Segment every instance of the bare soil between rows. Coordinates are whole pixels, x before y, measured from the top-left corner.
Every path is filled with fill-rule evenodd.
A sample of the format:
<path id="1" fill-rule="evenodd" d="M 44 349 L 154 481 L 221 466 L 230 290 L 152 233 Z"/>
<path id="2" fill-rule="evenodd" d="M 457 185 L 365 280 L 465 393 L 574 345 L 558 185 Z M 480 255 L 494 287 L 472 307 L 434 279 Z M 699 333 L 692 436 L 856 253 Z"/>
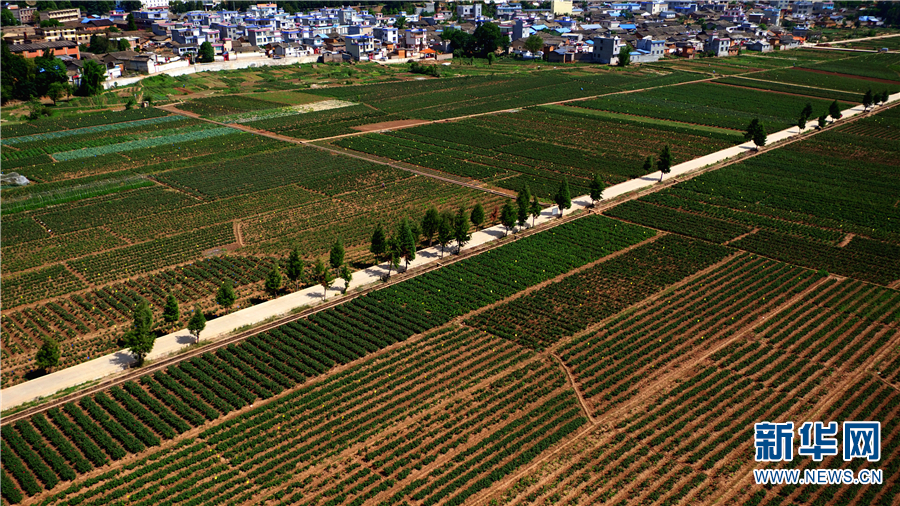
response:
<path id="1" fill-rule="evenodd" d="M 428 120 L 397 120 L 393 121 L 369 124 L 351 127 L 353 129 L 362 132 L 370 132 L 394 128 L 401 128 L 430 123 L 432 122 Z"/>

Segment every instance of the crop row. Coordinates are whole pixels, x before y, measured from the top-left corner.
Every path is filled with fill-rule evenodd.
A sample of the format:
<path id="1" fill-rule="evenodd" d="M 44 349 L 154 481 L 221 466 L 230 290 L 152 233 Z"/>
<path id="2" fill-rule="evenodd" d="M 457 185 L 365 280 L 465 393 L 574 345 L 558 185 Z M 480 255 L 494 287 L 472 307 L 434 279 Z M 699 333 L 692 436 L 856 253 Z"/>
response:
<path id="1" fill-rule="evenodd" d="M 725 221 L 654 205 L 638 200 L 623 203 L 605 212 L 606 215 L 651 227 L 694 237 L 719 244 L 724 243 L 750 231 L 747 227 L 730 223 Z"/>
<path id="2" fill-rule="evenodd" d="M 364 102 L 388 113 L 403 114 L 414 118 L 429 119 L 443 119 L 506 109 L 511 109 L 575 98 L 692 80 L 696 77 L 690 73 L 674 72 L 666 74 L 650 74 L 621 72 L 598 75 L 580 75 L 574 76 L 562 71 L 548 71 L 510 77 L 480 76 L 448 80 L 435 80 L 323 89 L 308 91 L 314 94 Z"/>
<path id="3" fill-rule="evenodd" d="M 235 133 L 234 129 L 227 127 L 209 128 L 204 125 L 198 125 L 185 131 L 180 129 L 181 133 L 174 133 L 157 137 L 144 137 L 136 140 L 132 140 L 119 143 L 55 153 L 54 158 L 61 161 L 66 161 L 134 150 L 153 148 L 185 142 L 194 142 Z"/>
<path id="4" fill-rule="evenodd" d="M 146 242 L 68 262 L 68 264 L 92 283 L 100 284 L 121 278 L 140 274 L 196 259 L 202 251 L 218 246 L 223 246 L 234 242 L 233 225 L 226 223 L 180 235 Z"/>
<path id="5" fill-rule="evenodd" d="M 212 117 L 258 110 L 263 110 L 284 107 L 288 104 L 246 96 L 238 95 L 226 95 L 228 96 L 205 97 L 191 100 L 179 105 L 180 109 L 195 113 L 204 116 L 210 116 Z"/>
<path id="6" fill-rule="evenodd" d="M 861 55 L 834 62 L 830 62 L 811 64 L 804 64 L 800 67 L 805 68 L 877 79 L 883 79 L 895 81 L 894 89 L 900 88 L 900 76 L 895 69 L 900 62 L 900 58 L 896 54 L 862 53 Z"/>
<path id="7" fill-rule="evenodd" d="M 407 162 L 469 178 L 484 179 L 499 175 L 520 173 L 560 181 L 564 173 L 585 185 L 595 171 L 612 183 L 643 175 L 642 162 L 646 156 L 658 153 L 666 142 L 667 133 L 680 133 L 681 141 L 672 149 L 675 157 L 688 159 L 729 146 L 732 136 L 700 136 L 696 132 L 675 127 L 627 123 L 580 112 L 575 107 L 562 108 L 545 108 L 479 117 L 458 122 L 427 125 L 389 133 L 347 138 L 334 142 L 339 146 Z M 525 121 L 535 126 L 523 131 L 520 126 Z M 597 156 L 604 159 L 603 167 L 598 169 L 596 162 Z M 540 194 L 544 199 L 553 196 L 550 192 Z M 640 149 L 634 150 L 634 143 L 638 138 Z M 596 136 L 596 131 L 607 132 L 601 137 Z M 635 133 L 634 126 L 641 126 L 639 132 Z"/>
<path id="8" fill-rule="evenodd" d="M 26 304 L 82 289 L 88 286 L 63 265 L 56 265 L 42 269 L 29 271 L 15 276 L 3 277 L 3 289 L 4 293 L 3 304 L 4 309 Z"/>
<path id="9" fill-rule="evenodd" d="M 781 260 L 813 268 L 817 268 L 867 281 L 886 285 L 900 279 L 900 267 L 895 258 L 880 256 L 860 251 L 849 251 L 842 248 L 827 246 L 810 240 L 767 231 L 761 231 L 734 242 L 733 246 Z"/>
<path id="10" fill-rule="evenodd" d="M 596 331 L 580 337 L 568 344 L 561 355 L 575 373 L 586 397 L 590 398 L 599 411 L 609 409 L 616 401 L 633 396 L 641 378 L 650 372 L 667 366 L 669 362 L 700 345 L 707 346 L 712 342 L 726 338 L 735 332 L 735 324 L 767 307 L 771 307 L 807 287 L 816 279 L 812 272 L 742 255 L 713 271 L 692 280 L 677 292 L 650 306 L 646 306 L 636 313 L 615 319 Z M 677 316 L 665 320 L 654 319 L 653 315 L 669 312 L 669 308 L 678 310 Z"/>
<path id="11" fill-rule="evenodd" d="M 289 116 L 275 117 L 246 123 L 247 126 L 298 138 L 313 139 L 357 132 L 352 127 L 373 123 L 403 119 L 404 117 L 375 110 L 363 105 L 354 105 L 346 107 Z"/>
<path id="12" fill-rule="evenodd" d="M 124 123 L 116 123 L 78 129 L 61 131 L 22 137 L 11 138 L 0 141 L 4 145 L 13 145 L 21 149 L 42 148 L 47 152 L 55 152 L 50 150 L 64 151 L 65 149 L 55 149 L 59 145 L 65 146 L 69 144 L 101 139 L 105 140 L 127 135 L 131 135 L 143 132 L 152 132 L 169 129 L 179 125 L 193 125 L 199 122 L 181 116 L 171 115 Z"/>
<path id="13" fill-rule="evenodd" d="M 141 108 L 117 112 L 106 111 L 102 112 L 66 116 L 62 119 L 46 119 L 24 123 L 18 125 L 4 126 L 3 135 L 4 139 L 29 135 L 65 130 L 74 130 L 86 127 L 119 123 L 169 115 L 168 111 L 152 108 Z"/>
<path id="14" fill-rule="evenodd" d="M 536 235 L 373 293 L 253 338 L 237 347 L 236 360 L 248 360 L 246 369 L 254 369 L 258 375 L 245 375 L 229 364 L 230 354 L 223 359 L 207 354 L 166 370 L 166 375 L 222 414 L 249 404 L 259 396 L 269 397 L 287 382 L 300 383 L 307 377 L 322 373 L 334 364 L 344 364 L 433 327 L 444 324 L 454 317 L 503 298 L 520 290 L 639 241 L 653 234 L 647 230 L 598 216 L 591 216 L 558 226 L 545 233 Z M 158 436 L 169 437 L 164 419 L 177 416 L 171 413 L 161 416 L 141 410 L 140 422 L 103 393 L 78 402 L 89 413 L 85 416 L 73 403 L 64 407 L 113 460 L 155 444 Z M 585 247 L 576 249 L 563 247 L 575 240 L 584 241 Z M 118 392 L 112 395 L 119 401 L 126 393 Z M 182 400 L 189 406 L 191 401 L 186 395 Z M 465 284 L 470 290 L 457 290 Z"/>
<path id="15" fill-rule="evenodd" d="M 367 184 L 375 184 L 403 178 L 409 176 L 398 169 L 393 169 L 365 161 L 324 153 L 318 149 L 303 146 L 261 155 L 252 155 L 226 164 L 216 163 L 171 171 L 158 176 L 159 180 L 202 196 L 214 199 L 261 191 L 293 183 L 330 195 L 358 189 L 360 180 L 365 180 Z"/>
<path id="16" fill-rule="evenodd" d="M 862 96 L 854 93 L 804 86 L 798 86 L 790 84 L 767 81 L 760 80 L 754 77 L 748 78 L 743 78 L 739 76 L 735 76 L 716 80 L 715 83 L 721 83 L 743 87 L 779 92 L 816 97 L 828 100 L 835 100 L 858 103 L 862 103 Z"/>
<path id="17" fill-rule="evenodd" d="M 225 278 L 231 280 L 240 293 L 241 288 L 262 281 L 275 262 L 269 258 L 235 257 L 224 256 L 212 258 L 88 292 L 19 311 L 11 312 L 2 316 L 2 340 L 5 362 L 4 386 L 21 380 L 20 373 L 24 373 L 34 367 L 30 360 L 46 336 L 53 336 L 61 346 L 60 367 L 68 367 L 118 349 L 118 344 L 104 333 L 115 327 L 128 324 L 133 317 L 132 309 L 140 298 L 148 301 L 159 316 L 169 294 L 173 295 L 183 307 L 191 307 L 195 302 L 209 300 Z M 168 328 L 158 315 L 156 320 L 164 328 Z"/>
<path id="18" fill-rule="evenodd" d="M 729 87 L 706 83 L 698 83 L 657 89 L 580 102 L 581 106 L 585 107 L 663 119 L 673 120 L 741 130 L 745 130 L 752 119 L 759 119 L 770 133 L 794 126 L 806 102 L 813 104 L 813 118 L 827 111 L 829 103 L 824 100 L 769 93 L 762 91 Z M 767 103 L 763 112 L 757 107 L 757 103 Z"/>
<path id="19" fill-rule="evenodd" d="M 675 282 L 723 259 L 730 251 L 726 248 L 706 244 L 679 236 L 667 235 L 522 297 L 503 304 L 470 318 L 468 324 L 532 348 L 541 349 L 551 345 L 564 336 L 571 335 L 612 315 Z"/>

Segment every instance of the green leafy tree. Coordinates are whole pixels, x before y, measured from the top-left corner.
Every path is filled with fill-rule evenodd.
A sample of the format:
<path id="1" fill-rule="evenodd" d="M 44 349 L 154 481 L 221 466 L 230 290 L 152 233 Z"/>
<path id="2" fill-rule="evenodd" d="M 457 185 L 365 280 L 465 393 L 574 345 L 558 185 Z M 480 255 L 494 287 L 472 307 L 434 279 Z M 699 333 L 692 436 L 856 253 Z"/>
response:
<path id="1" fill-rule="evenodd" d="M 151 353 L 155 340 L 155 336 L 152 331 L 153 325 L 153 321 L 152 312 L 149 305 L 146 300 L 141 299 L 134 308 L 133 313 L 133 326 L 124 336 L 125 347 L 134 355 L 138 362 L 138 365 L 142 364 L 147 354 Z"/>
<path id="2" fill-rule="evenodd" d="M 0 25 L 5 26 L 17 26 L 20 24 L 11 11 L 11 10 L 4 8 L 0 13 Z"/>
<path id="3" fill-rule="evenodd" d="M 410 261 L 415 260 L 416 256 L 416 238 L 411 228 L 408 220 L 404 217 L 398 225 L 396 234 L 397 250 L 398 256 L 405 260 L 407 270 Z"/>
<path id="4" fill-rule="evenodd" d="M 42 28 L 50 28 L 63 26 L 61 22 L 59 20 L 55 19 L 46 19 L 48 20 L 44 20 L 40 21 L 39 26 Z"/>
<path id="5" fill-rule="evenodd" d="M 441 246 L 441 258 L 443 258 L 444 252 L 447 246 L 454 236 L 453 217 L 450 213 L 445 211 L 441 215 L 437 234 L 438 242 Z"/>
<path id="6" fill-rule="evenodd" d="M 428 241 L 428 245 L 431 246 L 434 236 L 437 232 L 440 219 L 439 213 L 435 207 L 431 207 L 426 212 L 422 220 L 420 229 L 422 234 Z"/>
<path id="7" fill-rule="evenodd" d="M 163 318 L 165 322 L 170 323 L 174 323 L 180 320 L 181 316 L 178 301 L 173 295 L 169 294 L 166 299 L 166 301 L 163 312 Z"/>
<path id="8" fill-rule="evenodd" d="M 536 195 L 533 195 L 531 203 L 529 208 L 529 212 L 532 218 L 532 227 L 534 227 L 536 218 L 539 217 L 542 211 L 542 207 L 540 204 Z"/>
<path id="9" fill-rule="evenodd" d="M 871 89 L 868 89 L 865 93 L 862 102 L 864 106 L 864 109 L 867 110 L 873 105 L 874 101 L 873 94 Z"/>
<path id="10" fill-rule="evenodd" d="M 200 335 L 205 328 L 206 324 L 206 319 L 204 313 L 199 305 L 195 305 L 192 316 L 189 321 L 188 326 L 189 333 L 195 338 L 195 343 L 199 343 Z"/>
<path id="11" fill-rule="evenodd" d="M 535 34 L 531 34 L 524 42 L 523 47 L 533 55 L 540 51 L 544 48 L 544 40 L 539 35 Z"/>
<path id="12" fill-rule="evenodd" d="M 485 212 L 483 207 L 480 203 L 476 203 L 470 215 L 470 220 L 477 230 L 484 224 L 485 216 Z"/>
<path id="13" fill-rule="evenodd" d="M 352 273 L 348 265 L 345 264 L 340 267 L 340 278 L 345 282 L 343 290 L 343 294 L 346 294 L 349 287 L 349 285 L 352 280 Z"/>
<path id="14" fill-rule="evenodd" d="M 106 37 L 99 35 L 94 35 L 90 36 L 89 43 L 89 47 L 92 53 L 97 54 L 103 54 L 109 52 L 109 41 Z"/>
<path id="15" fill-rule="evenodd" d="M 60 100 L 65 97 L 69 95 L 69 88 L 68 84 L 60 83 L 57 82 L 50 85 L 47 92 L 47 96 L 56 104 Z"/>
<path id="16" fill-rule="evenodd" d="M 654 156 L 650 155 L 645 160 L 643 164 L 642 169 L 645 174 L 649 173 L 652 170 L 653 166 L 653 157 Z"/>
<path id="17" fill-rule="evenodd" d="M 836 100 L 831 103 L 829 107 L 829 115 L 832 119 L 832 121 L 836 121 L 842 117 L 842 112 L 841 114 L 840 108 Z"/>
<path id="18" fill-rule="evenodd" d="M 0 83 L 2 83 L 2 91 L 0 91 L 0 99 L 4 104 L 11 99 L 27 101 L 36 94 L 34 80 L 34 59 L 26 59 L 20 55 L 13 54 L 9 49 L 9 44 L 5 41 L 0 41 L 0 48 L 2 48 L 2 58 L 0 58 Z"/>
<path id="19" fill-rule="evenodd" d="M 471 55 L 475 47 L 475 38 L 473 35 L 461 30 L 454 28 L 446 28 L 441 35 L 442 40 L 449 41 L 454 51 L 454 57 L 456 57 L 458 51 L 460 56 L 464 54 Z"/>
<path id="20" fill-rule="evenodd" d="M 824 128 L 827 124 L 827 114 L 823 114 L 818 118 L 818 122 L 817 126 L 820 130 Z"/>
<path id="21" fill-rule="evenodd" d="M 527 220 L 529 216 L 529 211 L 531 196 L 530 188 L 526 185 L 517 195 L 516 203 L 517 205 L 517 223 L 519 227 L 523 227 L 527 224 Z"/>
<path id="22" fill-rule="evenodd" d="M 59 344 L 51 337 L 45 337 L 42 345 L 36 355 L 35 360 L 37 367 L 47 372 L 52 368 L 58 365 L 61 354 Z"/>
<path id="23" fill-rule="evenodd" d="M 500 223 L 505 227 L 506 231 L 505 236 L 508 235 L 516 223 L 517 214 L 511 200 L 507 200 L 502 207 L 500 214 Z"/>
<path id="24" fill-rule="evenodd" d="M 807 102 L 801 112 L 801 116 L 807 118 L 805 119 L 809 119 L 812 116 L 813 112 L 813 108 L 811 102 Z"/>
<path id="25" fill-rule="evenodd" d="M 198 62 L 205 63 L 209 63 L 214 61 L 215 53 L 212 45 L 208 42 L 203 42 L 200 47 L 199 50 Z"/>
<path id="26" fill-rule="evenodd" d="M 457 242 L 458 247 L 457 254 L 461 254 L 461 248 L 469 241 L 471 237 L 469 233 L 470 223 L 465 207 L 460 207 L 454 219 L 454 238 Z"/>
<path id="27" fill-rule="evenodd" d="M 889 99 L 889 93 L 887 90 L 883 90 L 881 94 L 881 102 L 885 104 L 888 103 Z M 900 10 L 900 8 L 897 9 Z"/>
<path id="28" fill-rule="evenodd" d="M 671 173 L 671 169 L 673 162 L 673 158 L 671 154 L 669 146 L 665 145 L 659 156 L 659 158 L 657 161 L 657 170 L 659 170 L 661 174 L 660 177 L 660 181 L 662 181 L 663 175 Z"/>
<path id="29" fill-rule="evenodd" d="M 282 284 L 282 274 L 276 265 L 268 274 L 265 280 L 264 287 L 266 292 L 273 298 L 277 296 Z"/>
<path id="30" fill-rule="evenodd" d="M 78 90 L 78 94 L 82 96 L 92 96 L 98 94 L 103 90 L 102 83 L 106 78 L 106 68 L 101 64 L 94 60 L 87 60 L 83 66 L 81 84 Z"/>
<path id="31" fill-rule="evenodd" d="M 138 29 L 137 28 L 134 16 L 131 12 L 130 12 L 126 18 L 126 31 L 135 31 Z"/>
<path id="32" fill-rule="evenodd" d="M 630 46 L 626 45 L 621 47 L 618 56 L 618 63 L 617 61 L 618 66 L 623 67 L 630 65 L 630 51 L 631 53 Z"/>
<path id="33" fill-rule="evenodd" d="M 378 261 L 386 255 L 388 251 L 387 239 L 383 227 L 380 223 L 374 230 L 371 240 L 370 251 L 374 255 L 376 262 Z"/>
<path id="34" fill-rule="evenodd" d="M 117 40 L 117 47 L 118 51 L 129 51 L 131 48 L 131 46 L 127 39 L 122 38 Z"/>
<path id="35" fill-rule="evenodd" d="M 329 257 L 329 261 L 331 268 L 336 270 L 340 268 L 340 266 L 344 264 L 345 251 L 342 243 L 340 240 L 336 240 L 333 244 L 330 253 Z"/>
<path id="36" fill-rule="evenodd" d="M 602 193 L 605 188 L 605 185 L 598 175 L 594 173 L 590 186 L 590 197 L 592 200 L 592 205 L 595 205 L 596 201 L 602 200 Z"/>
<path id="37" fill-rule="evenodd" d="M 327 299 L 327 290 L 335 280 L 335 276 L 331 269 L 328 268 L 320 258 L 316 263 L 315 268 L 315 273 L 317 281 L 323 288 L 323 300 Z"/>
<path id="38" fill-rule="evenodd" d="M 36 96 L 49 96 L 51 87 L 55 84 L 61 85 L 57 89 L 63 92 L 67 89 L 68 84 L 68 80 L 65 63 L 60 59 L 55 56 L 52 50 L 47 50 L 40 56 L 34 59 L 34 91 Z"/>
<path id="39" fill-rule="evenodd" d="M 554 202 L 558 205 L 560 212 L 560 218 L 563 216 L 564 210 L 571 208 L 571 195 L 567 177 L 564 176 L 563 180 L 554 198 Z"/>
<path id="40" fill-rule="evenodd" d="M 509 37 L 502 34 L 500 27 L 494 23 L 486 22 L 477 27 L 473 33 L 474 39 L 474 52 L 479 56 L 486 57 L 490 53 L 494 53 L 499 47 L 509 47 Z"/>
<path id="41" fill-rule="evenodd" d="M 764 128 L 761 122 L 755 117 L 748 126 L 748 128 L 744 135 L 745 140 L 754 142 L 756 149 L 765 145 L 767 136 Z"/>
<path id="42" fill-rule="evenodd" d="M 395 19 L 394 27 L 398 29 L 399 30 L 404 30 L 406 26 L 407 20 L 408 19 L 404 16 L 400 16 Z"/>
<path id="43" fill-rule="evenodd" d="M 298 282 L 302 282 L 305 272 L 305 268 L 304 263 L 300 256 L 298 249 L 295 246 L 290 253 L 287 262 L 285 273 L 288 278 L 294 285 L 296 288 Z"/>
<path id="44" fill-rule="evenodd" d="M 228 309 L 236 302 L 237 298 L 231 279 L 226 279 L 218 288 L 215 300 L 219 305 Z"/>

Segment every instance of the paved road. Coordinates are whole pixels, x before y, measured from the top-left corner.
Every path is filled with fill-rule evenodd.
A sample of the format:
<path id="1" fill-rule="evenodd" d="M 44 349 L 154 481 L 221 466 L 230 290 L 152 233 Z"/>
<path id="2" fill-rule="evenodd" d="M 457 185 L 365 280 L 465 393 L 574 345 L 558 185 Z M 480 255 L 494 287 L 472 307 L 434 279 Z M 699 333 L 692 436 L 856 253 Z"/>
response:
<path id="1" fill-rule="evenodd" d="M 128 352 L 119 351 L 0 391 L 0 406 L 5 410 L 61 390 L 123 372 L 134 360 Z M 211 320 L 202 334 L 202 341 L 213 340 L 230 335 L 237 329 L 262 322 L 290 312 L 298 307 L 311 306 L 321 303 L 323 295 L 322 286 L 316 286 Z M 668 178 L 688 173 L 735 157 L 753 149 L 753 143 L 745 143 L 673 166 Z M 151 360 L 165 357 L 178 352 L 194 340 L 185 329 L 158 338 L 153 351 L 147 358 Z M 607 188 L 602 195 L 607 200 L 653 185 L 660 181 L 659 171 Z M 349 288 L 351 290 L 378 282 L 387 271 L 387 264 L 355 272 Z M 503 237 L 504 227 L 496 226 L 472 234 L 472 239 L 463 249 L 469 249 Z M 418 267 L 440 259 L 442 251 L 437 247 L 418 251 L 416 260 L 410 263 L 410 267 Z M 768 143 L 772 144 L 799 134 L 797 126 L 768 135 Z M 585 208 L 592 203 L 588 195 L 573 199 L 571 211 Z M 557 211 L 556 206 L 545 209 L 535 223 L 540 224 L 552 219 Z M 345 282 L 339 279 L 328 292 L 328 298 L 339 296 Z M 844 119 L 863 113 L 862 105 L 843 111 Z M 890 102 L 900 100 L 900 93 L 889 97 Z M 810 125 L 804 132 L 815 128 Z"/>

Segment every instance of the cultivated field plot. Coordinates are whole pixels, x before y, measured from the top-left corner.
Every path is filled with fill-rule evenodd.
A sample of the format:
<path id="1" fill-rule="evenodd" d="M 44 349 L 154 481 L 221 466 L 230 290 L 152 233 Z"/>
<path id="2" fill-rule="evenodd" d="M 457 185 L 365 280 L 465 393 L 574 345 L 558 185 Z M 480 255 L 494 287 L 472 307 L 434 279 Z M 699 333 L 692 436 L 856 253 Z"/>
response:
<path id="1" fill-rule="evenodd" d="M 763 80 L 753 75 L 748 76 L 736 76 L 716 80 L 711 82 L 718 84 L 723 84 L 763 90 L 767 90 L 772 92 L 813 97 L 857 104 L 862 102 L 863 97 L 859 94 L 834 90 L 822 89 L 805 86 L 794 85 Z"/>
<path id="2" fill-rule="evenodd" d="M 239 275 L 241 270 L 207 273 L 210 281 L 189 287 L 178 282 L 185 265 L 203 257 L 201 253 L 217 248 L 237 249 L 252 265 L 271 266 L 296 246 L 309 261 L 327 253 L 336 237 L 343 240 L 349 261 L 361 266 L 372 264 L 368 243 L 373 228 L 380 222 L 391 231 L 402 218 L 418 219 L 431 204 L 444 211 L 481 204 L 489 211 L 502 204 L 501 197 L 382 166 L 305 147 L 293 148 L 156 173 L 153 178 L 165 184 L 102 196 L 4 217 L 4 357 L 11 359 L 3 376 L 3 386 L 16 382 L 34 365 L 28 362 L 46 335 L 64 343 L 63 363 L 72 365 L 116 348 L 116 329 L 129 321 L 134 303 L 142 296 L 160 313 L 167 293 L 173 293 L 183 306 L 200 302 L 206 312 L 218 310 L 211 299 L 219 283 L 230 278 L 239 287 L 240 307 L 262 294 L 263 267 Z M 34 309 L 16 310 L 19 306 L 40 302 Z M 244 231 L 240 245 L 234 230 Z"/>
<path id="3" fill-rule="evenodd" d="M 597 422 L 598 429 L 494 494 L 501 504 L 547 503 L 560 501 L 650 503 L 782 504 L 786 496 L 801 503 L 890 504 L 898 483 L 900 429 L 895 422 L 900 394 L 872 377 L 867 371 L 899 336 L 890 316 L 900 308 L 900 293 L 856 281 L 822 278 L 809 271 L 743 253 L 654 300 L 620 316 L 561 347 L 559 354 L 572 370 Z M 794 458 L 794 466 L 855 469 L 884 469 L 885 481 L 883 486 L 781 487 L 770 489 L 752 484 L 751 469 L 762 465 L 753 462 L 753 423 L 762 420 L 822 420 L 877 420 L 883 423 L 882 462 L 874 463 L 827 458 L 819 463 L 807 458 Z"/>
<path id="4" fill-rule="evenodd" d="M 691 125 L 668 122 L 642 122 L 639 117 L 594 115 L 592 110 L 560 106 L 547 106 L 513 112 L 485 115 L 454 122 L 426 125 L 380 134 L 351 137 L 331 142 L 336 146 L 372 154 L 473 179 L 487 180 L 502 188 L 519 191 L 526 183 L 539 198 L 550 200 L 564 176 L 568 177 L 574 195 L 586 194 L 593 173 L 599 173 L 610 185 L 643 175 L 643 160 L 650 155 L 656 155 L 669 144 L 676 161 L 688 160 L 731 146 L 742 138 L 728 130 L 698 129 Z M 670 142 L 673 135 L 681 140 L 677 143 Z M 603 164 L 598 166 L 597 159 L 603 159 Z"/>
<path id="5" fill-rule="evenodd" d="M 758 118 L 770 133 L 793 126 L 806 103 L 811 102 L 816 116 L 827 111 L 829 103 L 825 100 L 768 93 L 746 89 L 732 89 L 710 83 L 695 83 L 571 103 L 575 106 L 699 124 L 739 130 L 745 130 L 752 119 Z M 760 108 L 760 104 L 765 104 L 765 108 Z"/>
<path id="6" fill-rule="evenodd" d="M 894 51 L 900 49 L 900 37 L 889 37 L 891 38 L 886 38 L 871 40 L 857 41 L 835 44 L 838 47 L 855 49 L 878 50 L 884 48 Z"/>
<path id="7" fill-rule="evenodd" d="M 20 381 L 33 367 L 33 354 L 48 335 L 63 343 L 63 365 L 72 365 L 118 348 L 119 329 L 131 319 L 131 309 L 142 296 L 160 312 L 167 293 L 173 293 L 183 306 L 200 303 L 205 312 L 217 312 L 212 297 L 218 284 L 228 277 L 239 287 L 240 307 L 262 295 L 263 266 L 271 267 L 297 245 L 309 261 L 327 252 L 335 238 L 343 239 L 350 261 L 361 267 L 373 261 L 366 248 L 372 228 L 379 222 L 391 230 L 403 218 L 419 219 L 430 204 L 447 211 L 480 203 L 489 211 L 501 204 L 499 196 L 425 178 L 385 166 L 281 142 L 152 109 L 106 114 L 60 130 L 62 122 L 33 127 L 43 133 L 4 137 L 3 162 L 35 182 L 25 187 L 3 189 L 3 329 L 4 387 Z M 226 249 L 254 257 L 246 259 L 254 269 L 209 272 L 216 277 L 189 287 L 176 282 L 184 268 L 213 251 Z M 261 229 L 262 222 L 275 226 Z"/>
<path id="8" fill-rule="evenodd" d="M 71 477 L 72 466 L 80 466 L 78 473 L 150 448 L 231 411 L 277 394 L 329 369 L 336 364 L 345 364 L 432 328 L 443 325 L 454 318 L 653 236 L 650 230 L 593 215 L 555 228 L 552 232 L 538 234 L 319 313 L 306 320 L 291 323 L 215 354 L 209 353 L 142 380 L 140 384 L 129 384 L 48 412 L 63 443 L 52 443 L 64 457 L 46 445 L 36 449 L 16 443 L 24 430 L 4 427 L 4 469 L 19 486 L 3 486 L 4 497 L 11 502 L 21 491 L 30 497 Z M 257 485 L 282 484 L 284 469 L 293 468 L 303 453 L 277 452 L 254 456 L 252 467 L 262 464 L 253 478 Z M 530 353 L 501 340 L 479 334 L 477 344 L 459 346 L 468 351 L 480 348 L 489 368 L 503 362 L 520 363 Z M 549 417 L 539 423 L 526 417 L 530 432 L 562 414 L 559 408 L 539 412 Z M 576 427 L 558 428 L 560 434 L 533 452 L 524 452 L 526 461 Z M 397 381 L 418 381 L 417 374 L 403 374 L 392 368 Z M 230 436 L 244 430 L 232 422 L 219 427 Z M 588 240 L 586 248 L 574 250 L 562 246 L 574 240 Z M 521 427 L 507 424 L 494 439 L 500 440 Z M 578 406 L 568 401 L 565 412 L 581 418 Z M 371 400 L 383 381 L 362 391 Z M 331 433 L 338 443 L 346 436 L 344 430 Z M 437 493 L 444 488 L 433 483 L 426 495 Z M 428 368 L 414 360 L 410 366 L 427 372 Z M 498 347 L 512 354 L 501 360 Z M 469 291 L 455 289 L 463 284 L 476 294 L 474 298 Z M 448 342 L 442 339 L 434 345 L 444 349 Z M 28 422 L 39 426 L 42 414 Z M 475 376 L 454 375 L 463 382 Z M 570 391 L 559 394 L 574 400 Z M 336 385 L 347 383 L 339 378 Z"/>
<path id="9" fill-rule="evenodd" d="M 900 153 L 897 143 L 900 111 L 894 107 L 879 114 L 719 170 L 611 209 L 607 214 L 630 221 L 719 243 L 740 239 L 733 243 L 736 247 L 801 265 L 889 286 L 900 279 L 900 212 L 897 208 L 897 197 L 900 193 L 895 176 Z"/>
<path id="10" fill-rule="evenodd" d="M 780 69 L 752 74 L 752 78 L 813 88 L 820 88 L 863 94 L 868 90 L 879 91 L 886 90 L 893 94 L 900 91 L 900 83 L 871 80 L 861 76 L 855 76 L 848 74 L 814 72 L 807 69 L 792 68 L 788 69 Z"/>
<path id="11" fill-rule="evenodd" d="M 648 70 L 637 71 L 598 72 L 593 74 L 579 73 L 575 74 L 563 71 L 540 71 L 522 75 L 497 75 L 408 82 L 366 86 L 318 89 L 307 92 L 323 96 L 364 103 L 383 113 L 419 119 L 441 119 L 521 107 L 575 98 L 696 80 L 697 76 L 691 73 Z"/>
<path id="12" fill-rule="evenodd" d="M 893 81 L 895 86 L 900 86 L 900 54 L 865 54 L 842 60 L 817 64 L 804 63 L 801 67 L 806 69 L 858 76 L 866 78 Z"/>
<path id="13" fill-rule="evenodd" d="M 178 105 L 179 109 L 191 112 L 206 117 L 214 118 L 243 113 L 273 109 L 314 102 L 322 99 L 318 96 L 297 92 L 273 92 L 269 93 L 260 93 L 249 95 L 231 95 L 197 98 Z"/>

